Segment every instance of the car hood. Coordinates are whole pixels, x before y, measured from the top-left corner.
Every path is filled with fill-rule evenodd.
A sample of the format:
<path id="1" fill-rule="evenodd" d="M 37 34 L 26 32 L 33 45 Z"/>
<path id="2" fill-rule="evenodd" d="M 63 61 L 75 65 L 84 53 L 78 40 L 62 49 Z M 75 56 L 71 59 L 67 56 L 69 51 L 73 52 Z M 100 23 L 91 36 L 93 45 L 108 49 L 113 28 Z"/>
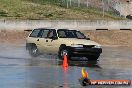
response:
<path id="1" fill-rule="evenodd" d="M 101 45 L 91 40 L 81 39 L 77 39 L 73 38 L 75 39 L 72 38 L 70 39 L 65 39 L 68 41 L 72 44 L 77 44 L 90 45 L 96 45 L 101 46 Z"/>

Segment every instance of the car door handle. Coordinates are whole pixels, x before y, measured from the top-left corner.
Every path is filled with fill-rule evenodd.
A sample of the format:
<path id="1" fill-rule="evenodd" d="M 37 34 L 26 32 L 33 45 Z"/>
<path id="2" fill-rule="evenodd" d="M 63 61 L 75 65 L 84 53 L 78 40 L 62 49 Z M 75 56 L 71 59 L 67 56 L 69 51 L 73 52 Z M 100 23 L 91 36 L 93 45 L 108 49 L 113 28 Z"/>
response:
<path id="1" fill-rule="evenodd" d="M 45 41 L 48 42 L 48 40 Z"/>
<path id="2" fill-rule="evenodd" d="M 39 39 L 36 40 L 39 41 Z"/>

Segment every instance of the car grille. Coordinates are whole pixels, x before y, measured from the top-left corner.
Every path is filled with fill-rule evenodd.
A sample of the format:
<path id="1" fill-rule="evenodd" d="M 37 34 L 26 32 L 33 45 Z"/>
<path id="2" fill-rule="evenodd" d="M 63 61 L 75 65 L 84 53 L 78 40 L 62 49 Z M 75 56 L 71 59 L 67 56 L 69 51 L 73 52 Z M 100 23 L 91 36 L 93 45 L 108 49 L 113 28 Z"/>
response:
<path id="1" fill-rule="evenodd" d="M 84 48 L 92 48 L 96 45 L 83 45 Z"/>

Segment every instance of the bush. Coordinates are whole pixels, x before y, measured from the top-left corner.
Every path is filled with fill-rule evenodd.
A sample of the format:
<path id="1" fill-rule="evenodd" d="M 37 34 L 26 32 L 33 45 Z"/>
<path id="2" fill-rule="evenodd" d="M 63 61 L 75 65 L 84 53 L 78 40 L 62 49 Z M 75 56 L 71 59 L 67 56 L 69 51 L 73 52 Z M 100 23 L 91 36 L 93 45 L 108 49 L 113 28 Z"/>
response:
<path id="1" fill-rule="evenodd" d="M 8 13 L 2 10 L 0 10 L 0 16 L 5 17 L 9 16 L 6 14 Z"/>

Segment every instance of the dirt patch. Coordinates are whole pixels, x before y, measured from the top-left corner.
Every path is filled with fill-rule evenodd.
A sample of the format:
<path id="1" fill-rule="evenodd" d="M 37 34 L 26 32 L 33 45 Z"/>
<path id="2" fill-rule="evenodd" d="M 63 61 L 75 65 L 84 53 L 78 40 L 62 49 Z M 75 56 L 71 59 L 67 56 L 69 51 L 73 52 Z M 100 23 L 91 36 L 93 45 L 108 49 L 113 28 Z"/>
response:
<path id="1" fill-rule="evenodd" d="M 83 31 L 85 34 L 91 38 L 91 40 L 93 40 L 103 45 L 132 45 L 132 31 L 130 30 L 110 30 L 106 31 L 108 30 L 103 31 L 97 30 L 99 31 Z"/>
<path id="2" fill-rule="evenodd" d="M 132 31 L 130 30 L 117 30 L 99 31 L 101 30 L 96 31 L 86 30 L 88 31 L 83 31 L 81 32 L 85 32 L 83 33 L 91 38 L 91 40 L 93 40 L 103 45 L 132 45 Z M 26 38 L 30 32 L 25 31 L 11 30 L 1 30 L 0 33 L 0 43 L 8 43 L 15 44 L 13 43 L 18 44 L 25 44 L 26 42 Z"/>
<path id="3" fill-rule="evenodd" d="M 29 32 L 22 31 L 14 30 L 1 30 L 0 33 L 0 42 L 3 43 L 12 43 L 12 44 L 16 43 L 20 44 L 20 43 L 24 44 L 26 41 L 26 37 L 28 36 Z"/>

